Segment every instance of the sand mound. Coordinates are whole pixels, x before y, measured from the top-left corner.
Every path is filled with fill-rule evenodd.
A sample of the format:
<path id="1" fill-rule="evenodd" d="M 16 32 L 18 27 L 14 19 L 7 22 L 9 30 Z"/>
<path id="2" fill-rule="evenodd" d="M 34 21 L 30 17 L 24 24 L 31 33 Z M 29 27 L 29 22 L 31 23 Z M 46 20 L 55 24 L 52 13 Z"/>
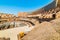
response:
<path id="1" fill-rule="evenodd" d="M 25 36 L 21 39 L 23 40 L 60 40 L 59 35 L 54 29 L 52 26 L 52 24 L 48 22 L 44 22 L 42 23 L 35 28 Z"/>

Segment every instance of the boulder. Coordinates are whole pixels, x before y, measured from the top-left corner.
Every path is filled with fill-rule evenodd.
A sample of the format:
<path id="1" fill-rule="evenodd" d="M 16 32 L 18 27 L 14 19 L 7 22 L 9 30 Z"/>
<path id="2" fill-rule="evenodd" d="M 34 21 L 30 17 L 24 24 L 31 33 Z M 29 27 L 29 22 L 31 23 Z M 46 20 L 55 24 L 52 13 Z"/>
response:
<path id="1" fill-rule="evenodd" d="M 56 31 L 57 32 L 60 34 L 60 18 L 58 19 L 56 19 L 49 22 L 53 25 L 53 27 Z"/>
<path id="2" fill-rule="evenodd" d="M 47 22 L 44 22 L 39 25 L 36 26 L 38 27 L 36 27 L 25 36 L 22 38 L 20 39 L 23 40 L 60 40 L 59 36 L 60 38 L 59 33 L 56 32 L 51 23 Z"/>

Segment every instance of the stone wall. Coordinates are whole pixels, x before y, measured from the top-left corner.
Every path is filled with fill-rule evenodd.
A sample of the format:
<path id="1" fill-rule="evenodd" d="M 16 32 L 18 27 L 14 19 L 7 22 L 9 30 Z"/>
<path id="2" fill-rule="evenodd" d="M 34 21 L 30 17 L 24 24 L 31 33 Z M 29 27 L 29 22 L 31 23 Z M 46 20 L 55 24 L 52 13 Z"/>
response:
<path id="1" fill-rule="evenodd" d="M 48 11 L 50 9 L 52 9 L 56 7 L 56 0 L 53 1 L 53 2 L 45 6 L 44 9 Z"/>

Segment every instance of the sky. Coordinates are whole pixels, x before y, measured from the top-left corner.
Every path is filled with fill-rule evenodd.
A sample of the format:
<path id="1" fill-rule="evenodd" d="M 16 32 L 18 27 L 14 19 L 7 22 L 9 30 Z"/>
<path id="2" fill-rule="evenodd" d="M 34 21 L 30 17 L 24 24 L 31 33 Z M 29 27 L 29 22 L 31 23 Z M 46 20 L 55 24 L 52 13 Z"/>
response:
<path id="1" fill-rule="evenodd" d="M 53 1 L 54 0 L 0 0 L 0 12 L 3 13 L 8 13 L 17 15 L 18 12 L 31 12 L 41 8 L 47 5 Z"/>

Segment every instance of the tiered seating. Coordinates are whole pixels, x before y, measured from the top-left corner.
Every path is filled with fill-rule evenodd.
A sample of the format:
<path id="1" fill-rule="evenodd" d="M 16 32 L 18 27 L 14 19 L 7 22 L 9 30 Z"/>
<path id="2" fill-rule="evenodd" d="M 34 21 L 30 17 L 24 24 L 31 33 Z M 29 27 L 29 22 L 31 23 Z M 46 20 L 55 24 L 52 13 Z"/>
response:
<path id="1" fill-rule="evenodd" d="M 57 17 L 60 18 L 60 12 L 59 11 L 60 11 L 60 8 L 59 7 L 56 7 L 55 9 L 51 9 L 49 11 L 45 11 L 43 10 L 43 11 L 41 11 L 41 13 L 37 12 L 38 13 L 38 16 L 34 16 L 34 17 L 25 17 L 30 20 L 22 20 L 20 19 L 19 21 L 24 21 L 30 23 L 31 25 L 35 25 L 36 24 L 36 22 L 42 23 L 41 22 L 44 22 L 44 21 L 50 21 L 54 19 L 57 18 Z M 15 26 L 14 26 L 15 24 L 5 23 L 5 24 L 4 23 L 2 25 L 0 25 L 0 30 L 3 30 L 4 29 L 14 28 Z M 36 20 L 34 21 L 34 20 Z M 44 12 L 43 11 L 44 11 Z M 37 15 L 37 14 L 36 15 Z M 24 19 L 24 18 L 23 18 Z M 33 19 L 33 20 L 32 19 Z"/>
<path id="2" fill-rule="evenodd" d="M 59 22 L 60 19 L 57 19 L 57 21 L 56 20 L 55 21 L 53 19 L 56 19 L 57 16 L 58 16 L 58 18 L 60 18 L 60 12 L 59 12 L 60 11 L 60 8 L 58 7 L 54 9 L 52 9 L 42 14 L 40 14 L 40 16 L 36 16 L 36 17 L 28 17 L 28 18 L 36 19 L 41 22 L 42 21 L 42 23 L 41 24 L 39 24 L 39 27 L 37 23 L 36 28 L 33 29 L 31 32 L 29 32 L 28 34 L 21 38 L 21 40 L 60 40 L 60 27 L 59 26 L 60 26 L 60 22 Z M 51 21 L 50 23 L 49 22 L 43 22 L 43 21 Z M 51 21 L 52 19 L 53 21 Z"/>
<path id="3" fill-rule="evenodd" d="M 0 30 L 2 30 L 11 28 L 13 28 L 11 27 L 15 25 L 10 25 L 9 21 L 8 23 L 6 22 L 7 23 L 0 24 Z"/>

